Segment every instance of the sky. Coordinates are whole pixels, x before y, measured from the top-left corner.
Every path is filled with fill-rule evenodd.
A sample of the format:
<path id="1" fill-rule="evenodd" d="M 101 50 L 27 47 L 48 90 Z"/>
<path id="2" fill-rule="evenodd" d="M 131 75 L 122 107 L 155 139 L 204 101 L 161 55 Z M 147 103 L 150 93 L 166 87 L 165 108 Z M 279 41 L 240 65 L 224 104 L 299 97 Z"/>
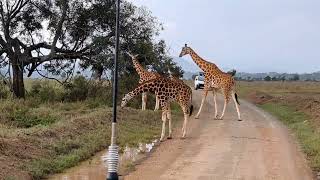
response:
<path id="1" fill-rule="evenodd" d="M 138 6 L 146 6 L 152 13 L 163 25 L 165 29 L 160 35 L 159 39 L 164 39 L 169 47 L 171 56 L 177 57 L 181 50 L 182 46 L 186 43 L 196 51 L 202 58 L 215 63 L 223 69 L 230 69 L 235 68 L 239 72 L 277 72 L 300 73 L 320 71 L 320 0 L 129 0 Z M 186 57 L 185 61 L 192 61 L 190 57 Z"/>

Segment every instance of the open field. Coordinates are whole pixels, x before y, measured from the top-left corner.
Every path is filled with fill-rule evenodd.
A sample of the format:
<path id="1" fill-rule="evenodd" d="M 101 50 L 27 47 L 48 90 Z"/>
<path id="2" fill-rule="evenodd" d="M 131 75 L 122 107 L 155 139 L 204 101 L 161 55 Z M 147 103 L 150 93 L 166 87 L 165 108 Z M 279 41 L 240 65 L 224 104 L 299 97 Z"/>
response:
<path id="1" fill-rule="evenodd" d="M 238 91 L 241 97 L 253 102 L 263 109 L 269 112 L 275 116 L 290 128 L 298 140 L 309 161 L 309 165 L 311 166 L 315 173 L 320 171 L 320 82 L 238 82 Z"/>

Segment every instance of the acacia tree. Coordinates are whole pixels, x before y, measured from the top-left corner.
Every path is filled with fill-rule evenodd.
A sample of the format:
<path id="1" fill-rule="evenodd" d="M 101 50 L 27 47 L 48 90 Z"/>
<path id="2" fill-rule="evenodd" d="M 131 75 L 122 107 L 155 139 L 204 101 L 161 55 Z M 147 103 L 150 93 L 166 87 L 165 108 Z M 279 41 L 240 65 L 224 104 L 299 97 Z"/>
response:
<path id="1" fill-rule="evenodd" d="M 0 0 L 0 65 L 8 69 L 8 75 L 13 75 L 9 82 L 12 82 L 12 90 L 15 96 L 19 98 L 25 98 L 25 91 L 23 77 L 25 73 L 29 78 L 35 71 L 43 76 L 38 69 L 41 65 L 43 67 L 54 75 L 62 74 L 67 77 L 72 75 L 77 59 L 84 68 L 92 68 L 96 78 L 101 77 L 103 70 L 113 68 L 112 59 L 115 29 L 115 0 Z M 142 8 L 138 8 L 128 2 L 123 2 L 121 10 L 120 37 L 122 50 L 127 50 L 138 51 L 142 54 L 150 54 L 147 58 L 149 64 L 159 64 L 161 60 L 155 60 L 155 53 L 159 53 L 153 40 L 154 36 L 158 35 L 161 26 L 149 12 Z M 121 61 L 124 65 L 123 71 L 130 70 L 128 63 L 129 61 Z M 151 46 L 143 51 L 137 49 L 143 46 Z M 176 65 L 166 58 L 170 65 L 174 67 Z M 165 46 L 164 42 L 159 42 L 161 46 Z M 161 52 L 161 56 L 165 53 Z"/>

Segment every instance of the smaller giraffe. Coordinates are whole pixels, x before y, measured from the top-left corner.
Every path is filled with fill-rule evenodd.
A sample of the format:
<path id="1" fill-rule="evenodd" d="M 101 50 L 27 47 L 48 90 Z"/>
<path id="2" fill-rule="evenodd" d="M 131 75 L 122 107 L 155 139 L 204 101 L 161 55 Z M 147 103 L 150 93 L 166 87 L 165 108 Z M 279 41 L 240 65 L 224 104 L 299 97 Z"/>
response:
<path id="1" fill-rule="evenodd" d="M 208 91 L 211 90 L 213 91 L 215 110 L 215 118 L 218 119 L 223 119 L 226 108 L 227 103 L 230 101 L 230 96 L 231 96 L 235 104 L 238 116 L 238 120 L 241 121 L 241 117 L 240 112 L 238 105 L 240 105 L 237 95 L 235 91 L 236 83 L 233 77 L 234 74 L 232 72 L 228 73 L 226 73 L 222 71 L 213 63 L 207 61 L 201 58 L 192 48 L 187 46 L 187 44 L 185 44 L 185 45 L 182 49 L 180 54 L 179 57 L 189 54 L 195 63 L 203 70 L 205 74 L 204 87 L 204 92 L 201 103 L 200 107 L 196 116 L 195 117 L 196 119 L 199 118 L 200 113 L 207 95 Z M 220 117 L 218 117 L 216 98 L 217 90 L 221 90 L 224 96 L 224 105 L 222 113 Z"/>
<path id="2" fill-rule="evenodd" d="M 192 92 L 191 88 L 187 88 L 185 84 L 184 85 L 178 82 L 162 77 L 154 79 L 150 80 L 138 85 L 134 90 L 126 94 L 123 98 L 121 103 L 121 107 L 125 107 L 125 106 L 131 99 L 139 94 L 146 92 L 154 92 L 159 99 L 160 104 L 162 111 L 162 130 L 161 134 L 160 141 L 163 141 L 165 135 L 165 131 L 166 121 L 169 120 L 169 134 L 168 139 L 172 138 L 171 114 L 170 103 L 176 101 L 180 106 L 184 114 L 184 120 L 182 130 L 182 139 L 186 136 L 187 125 L 188 121 L 188 116 L 191 116 L 193 109 L 193 107 L 191 103 L 192 99 Z"/>
<path id="3" fill-rule="evenodd" d="M 161 75 L 155 72 L 150 72 L 143 68 L 143 66 L 139 63 L 138 58 L 137 60 L 138 55 L 132 55 L 131 53 L 127 52 L 127 53 L 132 59 L 133 64 L 140 78 L 139 80 L 139 84 L 140 84 L 146 81 L 160 77 L 161 77 Z M 142 96 L 142 110 L 146 110 L 147 97 L 147 93 L 143 93 Z M 159 108 L 159 101 L 157 96 L 156 98 L 156 104 L 154 110 L 155 111 L 157 111 Z"/>

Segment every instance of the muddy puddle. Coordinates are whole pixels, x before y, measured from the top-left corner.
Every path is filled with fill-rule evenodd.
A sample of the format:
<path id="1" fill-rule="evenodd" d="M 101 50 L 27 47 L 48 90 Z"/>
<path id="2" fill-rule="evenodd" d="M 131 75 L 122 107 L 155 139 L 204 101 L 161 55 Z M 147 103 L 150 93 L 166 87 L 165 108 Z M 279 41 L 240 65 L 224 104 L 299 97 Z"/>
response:
<path id="1" fill-rule="evenodd" d="M 107 149 L 98 153 L 90 159 L 79 164 L 79 165 L 69 169 L 65 170 L 65 172 L 47 177 L 47 179 L 52 180 L 105 180 L 107 172 L 107 160 L 106 162 L 107 154 Z M 139 144 L 139 148 L 134 148 L 126 147 L 123 152 L 120 156 L 119 163 L 120 161 L 119 175 L 123 175 L 127 173 L 132 168 L 132 164 L 146 157 L 151 152 L 154 147 L 159 141 L 155 140 L 149 144 Z"/>

